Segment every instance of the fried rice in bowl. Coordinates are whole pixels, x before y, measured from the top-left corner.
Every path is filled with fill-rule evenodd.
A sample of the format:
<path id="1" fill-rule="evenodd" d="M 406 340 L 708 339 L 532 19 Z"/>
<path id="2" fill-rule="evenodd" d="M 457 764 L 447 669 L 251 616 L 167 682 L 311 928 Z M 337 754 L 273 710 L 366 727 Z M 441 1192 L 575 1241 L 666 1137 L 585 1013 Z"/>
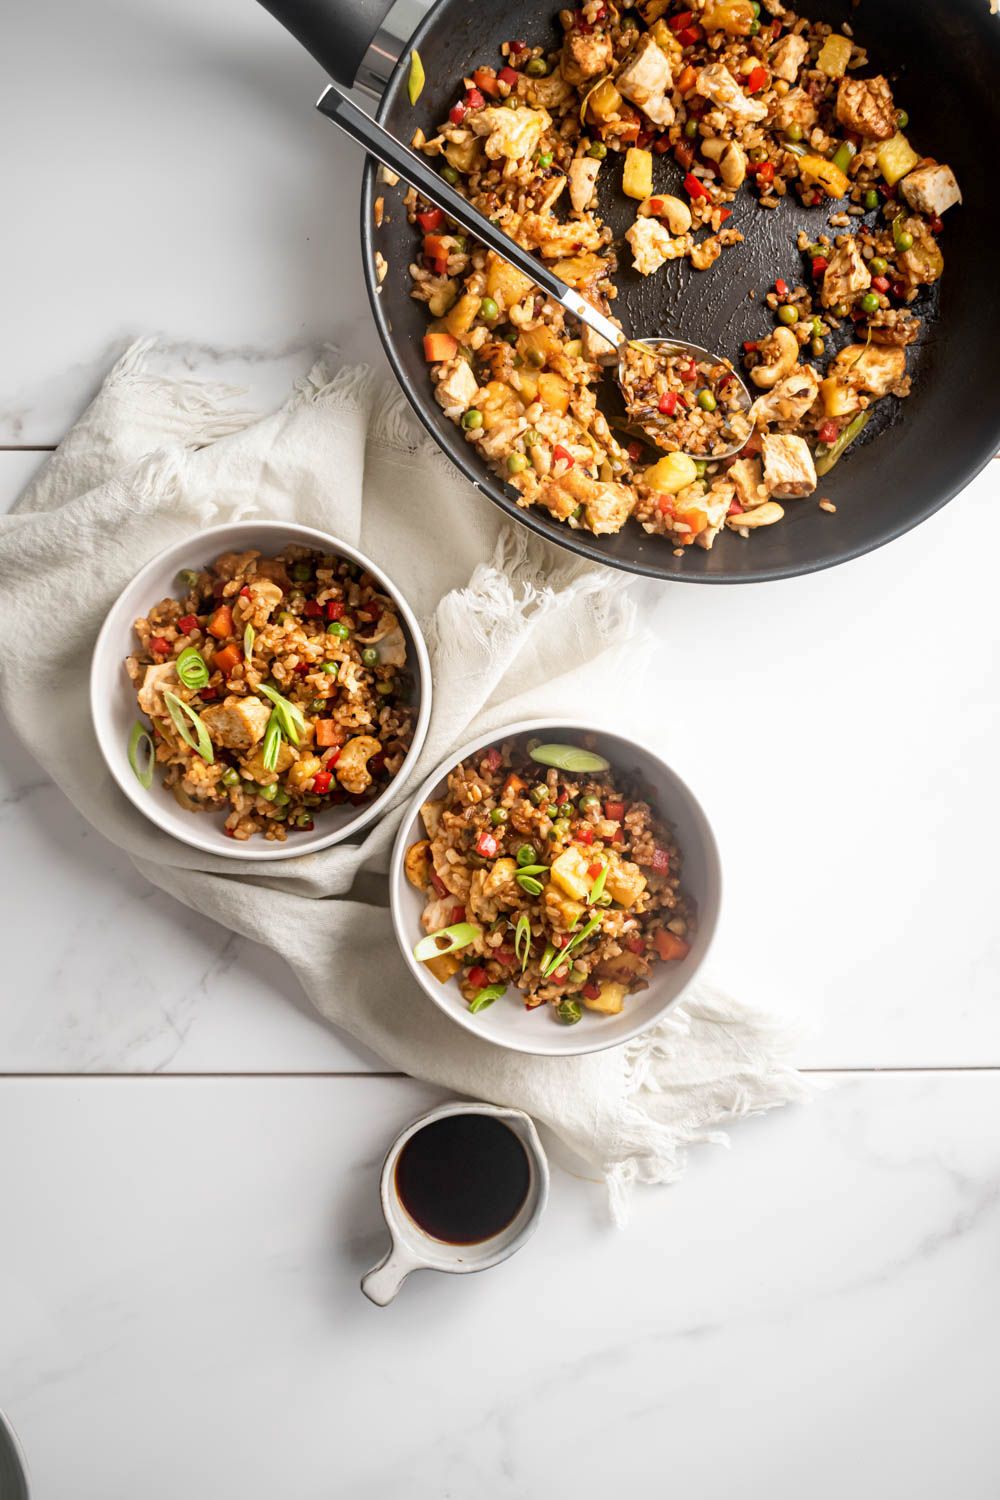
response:
<path id="1" fill-rule="evenodd" d="M 593 726 L 543 722 L 513 723 L 487 742 L 474 741 L 432 775 L 415 796 L 397 836 L 390 875 L 390 898 L 396 935 L 409 970 L 432 1000 L 461 1026 L 505 1048 L 540 1055 L 575 1055 L 617 1045 L 652 1027 L 689 987 L 708 952 L 718 917 L 721 887 L 720 858 L 706 815 L 689 789 L 653 752 L 631 740 Z"/>

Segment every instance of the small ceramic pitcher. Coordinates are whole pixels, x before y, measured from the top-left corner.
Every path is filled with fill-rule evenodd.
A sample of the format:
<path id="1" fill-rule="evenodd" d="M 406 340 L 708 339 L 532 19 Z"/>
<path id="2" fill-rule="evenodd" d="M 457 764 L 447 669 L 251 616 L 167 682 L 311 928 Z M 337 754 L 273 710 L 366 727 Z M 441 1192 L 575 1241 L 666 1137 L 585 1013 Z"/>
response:
<path id="1" fill-rule="evenodd" d="M 548 1163 L 532 1120 L 521 1111 L 476 1102 L 455 1102 L 438 1107 L 411 1123 L 394 1141 L 385 1158 L 381 1176 L 381 1204 L 392 1243 L 386 1256 L 362 1278 L 361 1289 L 371 1301 L 382 1307 L 391 1302 L 410 1272 L 422 1268 L 453 1273 L 479 1272 L 500 1263 L 521 1248 L 534 1233 L 547 1201 L 549 1185 Z M 520 1140 L 529 1161 L 530 1177 L 526 1198 L 512 1221 L 496 1235 L 475 1244 L 452 1244 L 434 1238 L 412 1219 L 401 1202 L 396 1186 L 396 1162 L 407 1140 L 430 1123 L 451 1115 L 486 1114 L 504 1122 Z"/>

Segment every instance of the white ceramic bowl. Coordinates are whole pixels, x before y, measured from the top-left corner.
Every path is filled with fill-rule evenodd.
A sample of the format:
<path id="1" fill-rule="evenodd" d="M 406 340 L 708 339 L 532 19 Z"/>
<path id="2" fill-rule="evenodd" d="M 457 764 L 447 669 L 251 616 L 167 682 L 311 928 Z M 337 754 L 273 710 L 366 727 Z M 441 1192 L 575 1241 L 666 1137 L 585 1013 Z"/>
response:
<path id="1" fill-rule="evenodd" d="M 319 530 L 289 523 L 258 521 L 231 523 L 208 529 L 160 553 L 137 574 L 110 610 L 95 645 L 91 669 L 91 710 L 98 742 L 109 769 L 124 794 L 149 819 L 167 833 L 207 853 L 253 861 L 285 859 L 314 852 L 350 837 L 379 817 L 388 795 L 405 779 L 416 760 L 426 733 L 431 708 L 431 670 L 427 651 L 418 623 L 398 588 L 373 561 L 353 547 Z M 175 595 L 175 578 L 182 569 L 204 567 L 224 552 L 256 549 L 269 556 L 293 542 L 349 559 L 369 571 L 395 602 L 408 647 L 408 668 L 413 678 L 417 716 L 412 745 L 398 774 L 375 800 L 362 808 L 347 804 L 330 808 L 317 818 L 315 830 L 280 843 L 256 838 L 241 843 L 224 836 L 222 814 L 186 812 L 155 777 L 148 791 L 141 786 L 130 767 L 127 751 L 130 730 L 140 716 L 124 663 L 136 644 L 132 624 L 161 599 Z"/>
<path id="2" fill-rule="evenodd" d="M 717 845 L 704 811 L 686 784 L 648 748 L 594 725 L 534 720 L 507 725 L 486 742 L 473 741 L 433 774 L 415 795 L 395 841 L 390 877 L 390 901 L 396 936 L 411 973 L 434 1003 L 462 1027 L 507 1049 L 538 1055 L 577 1055 L 617 1045 L 652 1027 L 681 996 L 705 961 L 716 927 L 721 903 L 721 869 Z M 686 959 L 654 965 L 648 988 L 628 997 L 619 1016 L 606 1016 L 584 1009 L 581 1021 L 569 1026 L 556 1022 L 548 1007 L 526 1010 L 515 987 L 484 1011 L 471 1015 L 455 979 L 441 985 L 413 955 L 413 947 L 423 935 L 420 919 L 424 898 L 408 881 L 402 866 L 408 846 L 425 835 L 418 811 L 422 803 L 444 791 L 448 774 L 458 762 L 517 736 L 539 738 L 550 743 L 578 743 L 583 734 L 594 735 L 596 746 L 617 771 L 635 774 L 651 788 L 654 808 L 674 827 L 683 858 L 682 884 L 695 903 L 699 923 Z"/>

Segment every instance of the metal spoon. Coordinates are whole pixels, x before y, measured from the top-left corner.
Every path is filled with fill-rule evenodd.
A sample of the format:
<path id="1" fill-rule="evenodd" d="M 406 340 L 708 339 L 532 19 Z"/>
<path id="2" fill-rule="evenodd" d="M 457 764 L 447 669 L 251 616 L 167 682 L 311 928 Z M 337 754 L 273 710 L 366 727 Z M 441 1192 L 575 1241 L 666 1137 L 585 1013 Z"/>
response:
<path id="1" fill-rule="evenodd" d="M 521 272 L 573 317 L 584 323 L 618 351 L 618 384 L 622 386 L 622 359 L 628 344 L 640 342 L 649 346 L 667 346 L 671 352 L 686 352 L 696 359 L 720 360 L 702 347 L 670 336 L 644 336 L 638 340 L 627 336 L 617 324 L 594 307 L 538 259 L 518 245 L 450 185 L 421 155 L 411 150 L 355 104 L 341 89 L 331 83 L 320 97 L 317 107 L 349 136 L 391 170 L 403 178 L 465 230 Z M 712 461 L 730 456 L 745 446 L 749 432 L 726 450 L 708 455 L 690 455 Z M 732 372 L 741 389 L 745 411 L 750 409 L 751 395 L 735 368 Z"/>

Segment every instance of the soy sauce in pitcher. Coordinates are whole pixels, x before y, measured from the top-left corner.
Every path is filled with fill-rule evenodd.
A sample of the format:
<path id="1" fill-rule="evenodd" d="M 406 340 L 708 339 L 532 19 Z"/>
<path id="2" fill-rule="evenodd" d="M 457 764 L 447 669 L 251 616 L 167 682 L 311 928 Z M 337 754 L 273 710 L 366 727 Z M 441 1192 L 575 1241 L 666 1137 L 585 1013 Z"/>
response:
<path id="1" fill-rule="evenodd" d="M 395 1166 L 395 1184 L 400 1201 L 412 1219 L 430 1237 L 452 1244 L 477 1244 L 498 1234 L 513 1221 L 528 1196 L 531 1169 L 528 1156 L 518 1136 L 501 1120 L 491 1115 L 471 1113 L 446 1116 L 426 1125 L 404 1144 Z"/>

